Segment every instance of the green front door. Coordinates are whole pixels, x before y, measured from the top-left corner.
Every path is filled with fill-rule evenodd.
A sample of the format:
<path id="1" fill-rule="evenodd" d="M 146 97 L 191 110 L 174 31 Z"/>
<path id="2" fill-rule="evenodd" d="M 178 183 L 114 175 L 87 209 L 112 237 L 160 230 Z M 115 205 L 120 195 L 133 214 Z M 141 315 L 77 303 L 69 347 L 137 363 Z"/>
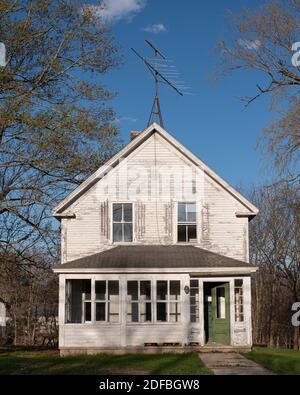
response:
<path id="1" fill-rule="evenodd" d="M 206 337 L 206 342 L 211 343 L 226 344 L 230 344 L 230 308 L 229 287 L 229 283 L 206 283 L 204 287 L 204 298 L 205 302 L 204 309 L 204 326 Z"/>
<path id="2" fill-rule="evenodd" d="M 213 342 L 221 344 L 230 345 L 230 306 L 229 287 L 229 283 L 223 283 L 218 285 L 214 284 L 211 289 L 211 311 L 209 319 L 210 319 L 211 335 L 210 337 Z"/>

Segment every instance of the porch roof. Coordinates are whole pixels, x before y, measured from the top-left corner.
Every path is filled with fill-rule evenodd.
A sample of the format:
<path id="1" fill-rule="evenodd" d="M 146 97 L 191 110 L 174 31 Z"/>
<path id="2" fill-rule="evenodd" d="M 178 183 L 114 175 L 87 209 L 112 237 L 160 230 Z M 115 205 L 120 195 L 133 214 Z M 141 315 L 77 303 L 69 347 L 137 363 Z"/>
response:
<path id="1" fill-rule="evenodd" d="M 167 245 L 135 245 L 127 246 L 117 246 L 105 251 L 55 266 L 54 269 L 109 269 L 113 268 L 118 269 L 132 268 L 136 269 L 151 268 L 209 268 L 255 268 L 252 264 L 217 254 L 194 246 Z"/>

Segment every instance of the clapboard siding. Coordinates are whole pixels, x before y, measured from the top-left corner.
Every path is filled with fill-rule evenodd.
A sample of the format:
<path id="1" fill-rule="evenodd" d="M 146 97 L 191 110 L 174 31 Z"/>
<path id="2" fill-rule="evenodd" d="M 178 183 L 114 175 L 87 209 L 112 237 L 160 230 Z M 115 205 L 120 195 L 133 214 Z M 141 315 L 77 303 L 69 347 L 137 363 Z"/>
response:
<path id="1" fill-rule="evenodd" d="M 75 218 L 62 218 L 62 262 L 68 261 L 93 254 L 112 246 L 111 237 L 111 202 L 134 202 L 135 221 L 134 226 L 135 243 L 150 244 L 169 244 L 176 243 L 177 201 L 192 201 L 197 202 L 198 210 L 198 245 L 209 250 L 237 259 L 248 260 L 248 218 L 236 218 L 236 212 L 247 212 L 246 207 L 207 174 L 202 174 L 197 167 L 161 136 L 154 134 L 132 153 L 114 169 L 70 206 L 68 210 L 75 214 Z M 104 223 L 107 229 L 103 231 Z"/>

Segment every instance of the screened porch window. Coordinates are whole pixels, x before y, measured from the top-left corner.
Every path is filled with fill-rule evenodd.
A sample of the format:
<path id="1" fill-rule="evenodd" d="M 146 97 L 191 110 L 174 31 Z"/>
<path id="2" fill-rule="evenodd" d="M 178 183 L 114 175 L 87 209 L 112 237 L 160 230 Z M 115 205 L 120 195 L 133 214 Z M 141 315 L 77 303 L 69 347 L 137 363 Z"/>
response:
<path id="1" fill-rule="evenodd" d="M 188 243 L 197 241 L 197 234 L 196 203 L 178 203 L 178 219 L 177 238 L 178 242 Z"/>
<path id="2" fill-rule="evenodd" d="M 152 321 L 152 307 L 151 294 L 152 296 L 151 287 L 151 281 L 127 281 L 127 322 L 138 322 L 143 323 Z"/>
<path id="3" fill-rule="evenodd" d="M 193 323 L 198 323 L 199 321 L 199 280 L 194 279 L 196 280 L 190 280 L 190 321 Z"/>
<path id="4" fill-rule="evenodd" d="M 133 242 L 133 222 L 132 203 L 113 203 L 113 242 Z"/>
<path id="5" fill-rule="evenodd" d="M 243 280 L 241 279 L 236 279 L 234 283 L 235 306 L 235 321 L 238 322 L 243 322 L 244 320 L 244 310 L 243 291 Z"/>
<path id="6" fill-rule="evenodd" d="M 66 317 L 65 319 L 66 323 L 86 323 L 91 322 L 91 279 L 87 280 L 66 280 L 66 299 L 65 297 L 66 304 L 65 309 L 66 313 Z"/>
<path id="7" fill-rule="evenodd" d="M 180 285 L 180 281 L 166 280 L 164 281 L 157 281 L 156 285 L 157 287 L 156 318 L 157 322 L 180 322 L 181 313 L 180 294 L 181 294 Z"/>
<path id="8" fill-rule="evenodd" d="M 95 316 L 96 322 L 113 322 L 111 323 L 119 322 L 119 281 L 102 280 L 104 281 L 95 281 Z"/>

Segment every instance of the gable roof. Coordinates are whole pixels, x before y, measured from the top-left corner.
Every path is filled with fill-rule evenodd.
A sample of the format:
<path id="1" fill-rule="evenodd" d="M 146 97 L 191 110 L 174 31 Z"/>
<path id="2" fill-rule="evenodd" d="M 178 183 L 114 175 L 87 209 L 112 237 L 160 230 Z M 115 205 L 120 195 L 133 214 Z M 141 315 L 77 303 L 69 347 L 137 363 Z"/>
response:
<path id="1" fill-rule="evenodd" d="M 200 248 L 195 246 L 165 245 L 134 245 L 130 246 L 117 246 L 99 253 L 55 266 L 54 269 L 58 272 L 65 269 L 148 269 L 150 268 L 154 269 L 191 268 L 243 268 L 256 269 L 252 264 L 224 256 Z"/>
<path id="2" fill-rule="evenodd" d="M 192 162 L 197 166 L 198 166 L 209 176 L 246 207 L 248 212 L 237 213 L 237 215 L 253 217 L 257 215 L 259 210 L 248 200 L 238 192 L 202 161 L 177 140 L 173 137 L 164 129 L 159 125 L 154 123 L 141 133 L 95 172 L 58 204 L 52 211 L 53 216 L 58 218 L 71 215 L 65 212 L 68 207 L 94 185 L 119 164 L 119 160 L 129 155 L 155 133 L 157 133 L 167 141 Z"/>

